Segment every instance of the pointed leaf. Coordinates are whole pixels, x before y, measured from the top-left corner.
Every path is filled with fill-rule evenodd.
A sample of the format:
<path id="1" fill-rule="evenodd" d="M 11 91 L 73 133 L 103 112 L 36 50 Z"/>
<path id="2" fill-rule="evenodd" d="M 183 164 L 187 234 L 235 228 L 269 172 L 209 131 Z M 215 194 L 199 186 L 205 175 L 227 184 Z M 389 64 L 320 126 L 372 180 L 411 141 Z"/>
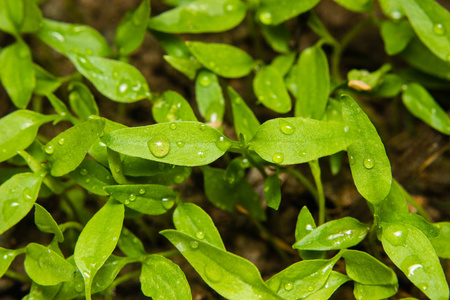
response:
<path id="1" fill-rule="evenodd" d="M 77 168 L 68 174 L 73 180 L 88 191 L 97 195 L 105 196 L 109 194 L 104 190 L 104 186 L 114 185 L 115 183 L 110 172 L 106 168 L 92 160 L 87 158 L 85 158 Z"/>
<path id="2" fill-rule="evenodd" d="M 99 115 L 99 111 L 96 103 L 94 97 L 90 91 L 87 86 L 79 82 L 74 82 L 69 85 L 69 90 L 70 91 L 69 97 L 70 105 L 72 109 L 78 116 L 82 121 L 87 121 L 89 116 L 94 115 Z"/>
<path id="3" fill-rule="evenodd" d="M 154 102 L 152 109 L 153 118 L 159 123 L 167 122 L 180 121 L 198 121 L 191 107 L 187 101 L 181 95 L 174 91 L 165 91 L 163 95 Z"/>
<path id="4" fill-rule="evenodd" d="M 362 299 L 373 300 L 386 299 L 396 294 L 398 290 L 398 285 L 367 285 L 356 282 L 354 284 L 354 295 L 356 299 Z"/>
<path id="5" fill-rule="evenodd" d="M 289 30 L 285 22 L 280 24 L 275 26 L 261 24 L 260 26 L 264 37 L 268 44 L 277 52 L 282 53 L 286 53 L 290 51 L 289 42 L 291 38 Z"/>
<path id="6" fill-rule="evenodd" d="M 17 255 L 21 254 L 25 252 L 25 249 L 18 249 L 14 250 L 10 249 L 7 249 L 0 247 L 0 278 L 3 276 Z"/>
<path id="7" fill-rule="evenodd" d="M 188 58 L 178 57 L 167 55 L 163 56 L 163 57 L 171 66 L 185 75 L 191 80 L 194 80 L 197 72 L 202 66 L 195 58 L 196 57 Z"/>
<path id="8" fill-rule="evenodd" d="M 286 87 L 284 83 L 283 78 L 279 72 L 272 67 L 268 66 L 269 67 L 262 67 L 255 77 L 253 81 L 253 87 L 256 95 L 258 99 L 263 105 L 272 110 L 278 113 L 288 113 L 291 109 L 291 100 Z"/>
<path id="9" fill-rule="evenodd" d="M 217 76 L 209 70 L 201 70 L 198 74 L 196 79 L 195 86 L 196 99 L 198 107 L 200 113 L 204 118 L 206 122 L 210 122 L 213 124 L 221 124 L 223 117 L 225 109 L 225 101 L 222 93 L 222 89 L 219 83 Z"/>
<path id="10" fill-rule="evenodd" d="M 266 178 L 264 184 L 264 188 L 265 198 L 268 206 L 276 210 L 278 210 L 281 200 L 281 181 L 277 174 L 272 175 Z"/>
<path id="11" fill-rule="evenodd" d="M 317 228 L 314 219 L 309 210 L 305 205 L 301 210 L 298 216 L 295 231 L 295 240 L 297 241 L 302 239 L 315 229 Z M 305 260 L 308 259 L 315 259 L 324 258 L 325 253 L 321 251 L 305 250 L 299 250 L 299 254 L 301 258 Z"/>
<path id="12" fill-rule="evenodd" d="M 232 87 L 228 87 L 228 94 L 230 98 L 231 102 L 232 109 L 234 122 L 234 126 L 238 137 L 242 133 L 246 140 L 250 140 L 253 136 L 257 130 L 260 124 L 253 112 L 247 105 L 243 99 L 240 96 Z"/>
<path id="13" fill-rule="evenodd" d="M 295 60 L 296 54 L 297 53 L 294 52 L 290 53 L 279 55 L 273 59 L 270 65 L 273 68 L 277 70 L 280 75 L 284 77 L 288 72 L 292 66 Z"/>
<path id="14" fill-rule="evenodd" d="M 305 298 L 303 299 L 308 300 L 325 299 L 329 299 L 332 295 L 340 286 L 348 281 L 351 281 L 349 277 L 340 273 L 333 271 L 332 271 L 325 284 L 322 288 Z"/>
<path id="15" fill-rule="evenodd" d="M 408 44 L 414 36 L 414 32 L 410 25 L 408 21 L 404 20 L 400 22 L 388 21 L 383 22 L 381 26 L 381 35 L 383 39 L 386 53 L 390 55 L 394 55 L 399 53 L 405 49 Z"/>
<path id="16" fill-rule="evenodd" d="M 55 236 L 60 243 L 64 241 L 64 237 L 58 225 L 51 215 L 45 208 L 40 205 L 36 203 L 34 204 L 35 208 L 35 222 L 40 231 L 44 232 L 49 233 L 55 234 Z"/>
<path id="17" fill-rule="evenodd" d="M 145 250 L 144 246 L 141 240 L 130 231 L 127 228 L 123 227 L 121 233 L 117 246 L 124 254 L 130 257 L 139 257 L 147 254 Z"/>

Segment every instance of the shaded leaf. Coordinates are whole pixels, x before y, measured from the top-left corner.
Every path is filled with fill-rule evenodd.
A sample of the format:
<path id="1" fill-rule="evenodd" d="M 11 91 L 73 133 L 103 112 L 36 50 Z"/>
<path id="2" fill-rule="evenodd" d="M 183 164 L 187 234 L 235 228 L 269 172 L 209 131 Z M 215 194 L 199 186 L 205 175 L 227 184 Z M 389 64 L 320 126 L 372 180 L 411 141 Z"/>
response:
<path id="1" fill-rule="evenodd" d="M 68 88 L 70 92 L 69 99 L 70 105 L 72 109 L 78 116 L 81 120 L 86 121 L 88 120 L 89 116 L 94 115 L 99 115 L 98 107 L 93 95 L 90 91 L 87 86 L 79 82 L 72 82 Z"/>
<path id="2" fill-rule="evenodd" d="M 195 84 L 195 89 L 196 99 L 198 107 L 200 113 L 204 118 L 206 122 L 210 122 L 214 124 L 220 124 L 223 119 L 225 108 L 225 101 L 222 93 L 222 89 L 219 83 L 217 76 L 209 70 L 202 70 L 198 73 Z"/>
<path id="3" fill-rule="evenodd" d="M 174 91 L 165 91 L 163 95 L 154 102 L 152 109 L 153 118 L 159 123 L 167 122 L 180 121 L 198 121 L 190 105 L 181 95 Z"/>
<path id="4" fill-rule="evenodd" d="M 450 258 L 450 249 L 449 245 L 450 237 L 450 222 L 439 222 L 441 223 L 437 223 L 433 224 L 438 228 L 440 229 L 440 231 L 438 237 L 430 238 L 430 242 L 431 242 L 438 256 L 442 258 Z"/>
<path id="5" fill-rule="evenodd" d="M 347 276 L 342 274 L 334 271 L 331 271 L 330 275 L 327 280 L 324 286 L 317 291 L 305 298 L 303 299 L 308 300 L 325 299 L 329 299 L 334 292 L 343 284 L 350 280 L 351 279 Z"/>
<path id="6" fill-rule="evenodd" d="M 60 243 L 64 241 L 64 237 L 58 225 L 51 215 L 45 208 L 40 205 L 36 203 L 34 203 L 35 209 L 35 222 L 40 231 L 54 234 L 57 239 Z"/>
<path id="7" fill-rule="evenodd" d="M 247 105 L 243 99 L 240 96 L 233 88 L 229 86 L 228 89 L 228 94 L 231 101 L 234 122 L 234 126 L 236 131 L 236 135 L 239 136 L 243 133 L 245 140 L 250 140 L 258 129 L 260 124 L 253 112 Z"/>
<path id="8" fill-rule="evenodd" d="M 414 32 L 411 27 L 408 21 L 405 20 L 400 22 L 388 21 L 383 22 L 381 26 L 381 35 L 383 39 L 386 53 L 390 55 L 394 55 L 399 53 L 405 49 L 408 44 L 414 36 Z"/>
<path id="9" fill-rule="evenodd" d="M 355 12 L 368 12 L 373 10 L 374 1 L 372 0 L 333 0 L 336 2 L 347 9 L 348 9 Z"/>
<path id="10" fill-rule="evenodd" d="M 267 67 L 262 67 L 255 77 L 253 81 L 253 87 L 256 95 L 258 99 L 263 105 L 272 110 L 279 113 L 288 113 L 291 109 L 291 100 L 281 75 L 275 68 L 269 66 Z"/>
<path id="11" fill-rule="evenodd" d="M 110 172 L 104 167 L 91 159 L 85 158 L 77 168 L 68 174 L 73 180 L 88 191 L 97 195 L 105 196 L 109 194 L 104 190 L 104 186 L 114 185 L 115 183 Z"/>
<path id="12" fill-rule="evenodd" d="M 316 225 L 314 219 L 309 210 L 305 205 L 301 210 L 298 216 L 296 225 L 295 230 L 295 240 L 298 241 L 302 239 L 315 229 L 316 229 Z M 324 258 L 325 252 L 321 251 L 305 250 L 299 250 L 299 254 L 301 258 L 305 260 L 308 259 L 317 259 Z"/>
<path id="13" fill-rule="evenodd" d="M 256 13 L 257 17 L 262 24 L 269 25 L 276 25 L 282 22 L 292 18 L 313 8 L 320 0 L 300 0 L 282 1 L 282 2 L 274 0 L 261 0 L 258 8 Z"/>
<path id="14" fill-rule="evenodd" d="M 262 33 L 265 39 L 270 46 L 277 52 L 281 53 L 285 53 L 290 51 L 289 42 L 291 38 L 289 30 L 285 23 L 281 23 L 278 25 L 274 26 L 262 24 L 260 25 L 261 27 Z"/>
<path id="15" fill-rule="evenodd" d="M 281 181 L 277 174 L 274 174 L 274 175 L 267 177 L 264 182 L 264 188 L 265 198 L 268 206 L 276 210 L 278 210 L 281 200 Z"/>
<path id="16" fill-rule="evenodd" d="M 141 240 L 129 230 L 123 226 L 120 237 L 117 244 L 118 248 L 126 255 L 130 257 L 139 257 L 147 254 L 145 250 L 144 246 Z"/>

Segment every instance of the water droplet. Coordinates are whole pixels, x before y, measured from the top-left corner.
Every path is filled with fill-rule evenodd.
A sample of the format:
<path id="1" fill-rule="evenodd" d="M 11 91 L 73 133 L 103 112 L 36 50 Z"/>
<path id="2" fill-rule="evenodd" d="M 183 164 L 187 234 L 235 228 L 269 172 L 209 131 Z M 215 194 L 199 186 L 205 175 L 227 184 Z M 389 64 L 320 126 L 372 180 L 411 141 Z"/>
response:
<path id="1" fill-rule="evenodd" d="M 386 238 L 391 244 L 395 246 L 399 246 L 404 245 L 408 234 L 406 231 L 398 230 L 393 232 L 393 235 L 387 235 Z M 393 226 L 395 226 L 394 224 Z"/>
<path id="2" fill-rule="evenodd" d="M 309 286 L 307 287 L 308 291 L 312 292 L 313 290 L 314 292 L 314 287 L 313 286 Z"/>
<path id="3" fill-rule="evenodd" d="M 272 21 L 272 16 L 270 12 L 262 12 L 264 13 L 260 13 L 259 18 L 260 22 L 266 25 L 270 25 Z"/>
<path id="4" fill-rule="evenodd" d="M 54 147 L 51 145 L 47 145 L 49 146 L 46 146 L 44 151 L 48 154 L 53 154 L 54 150 Z"/>
<path id="5" fill-rule="evenodd" d="M 390 15 L 392 19 L 398 20 L 402 18 L 403 16 L 403 14 L 399 11 L 392 11 Z"/>
<path id="6" fill-rule="evenodd" d="M 129 195 L 129 200 L 131 201 L 135 201 L 136 199 L 136 194 L 133 194 L 133 193 Z"/>
<path id="7" fill-rule="evenodd" d="M 168 210 L 171 208 L 172 208 L 172 207 L 174 203 L 174 201 L 170 200 L 167 198 L 163 198 L 161 201 L 163 207 Z"/>
<path id="8" fill-rule="evenodd" d="M 284 285 L 285 290 L 289 291 L 293 289 L 293 284 L 289 282 Z"/>
<path id="9" fill-rule="evenodd" d="M 169 152 L 170 148 L 170 144 L 168 139 L 164 136 L 160 135 L 157 135 L 151 139 L 148 143 L 148 146 L 152 154 L 156 157 L 161 158 L 166 156 Z"/>
<path id="10" fill-rule="evenodd" d="M 423 284 L 419 284 L 421 290 L 422 289 L 424 291 L 428 290 L 429 287 L 428 284 L 424 283 Z"/>
<path id="11" fill-rule="evenodd" d="M 205 158 L 205 155 L 203 151 L 200 151 L 197 153 L 200 158 Z"/>
<path id="12" fill-rule="evenodd" d="M 91 180 L 88 178 L 84 181 L 87 183 L 90 183 Z"/>
<path id="13" fill-rule="evenodd" d="M 130 203 L 130 202 L 127 198 L 124 202 L 125 205 L 129 205 Z"/>
<path id="14" fill-rule="evenodd" d="M 62 137 L 58 142 L 59 145 L 63 145 L 65 141 Z"/>
<path id="15" fill-rule="evenodd" d="M 228 140 L 228 139 L 223 136 L 220 136 L 216 143 L 215 143 L 218 149 L 225 152 L 226 151 L 228 150 L 231 145 L 231 144 Z"/>
<path id="16" fill-rule="evenodd" d="M 444 35 L 445 33 L 445 29 L 444 25 L 439 23 L 440 24 L 435 24 L 433 27 L 433 32 L 437 35 Z"/>
<path id="17" fill-rule="evenodd" d="M 181 148 L 182 147 L 186 144 L 185 143 L 181 141 L 178 141 L 177 143 L 176 141 L 176 145 Z"/>
<path id="18" fill-rule="evenodd" d="M 199 239 L 204 239 L 205 237 L 205 233 L 203 231 L 199 231 L 196 233 L 196 237 Z"/>
<path id="19" fill-rule="evenodd" d="M 285 134 L 290 135 L 294 133 L 295 129 L 295 127 L 287 121 L 283 119 L 280 119 L 279 122 L 280 130 Z"/>
<path id="20" fill-rule="evenodd" d="M 193 249 L 197 249 L 199 245 L 200 244 L 196 241 L 194 241 L 190 243 L 191 248 Z"/>
<path id="21" fill-rule="evenodd" d="M 24 198 L 26 198 L 27 200 L 31 200 L 34 198 L 31 195 L 32 193 L 30 189 L 29 188 L 25 188 L 23 192 Z"/>
<path id="22" fill-rule="evenodd" d="M 374 167 L 374 163 L 375 164 L 373 159 L 369 157 L 365 157 L 367 158 L 364 158 L 363 164 L 366 169 L 372 169 Z"/>
<path id="23" fill-rule="evenodd" d="M 83 169 L 80 170 L 80 175 L 85 176 L 88 174 L 88 170 L 83 168 Z"/>
<path id="24" fill-rule="evenodd" d="M 118 87 L 118 92 L 122 94 L 126 92 L 128 89 L 128 84 L 124 82 L 124 83 L 119 84 Z"/>
<path id="25" fill-rule="evenodd" d="M 80 283 L 76 285 L 75 286 L 75 291 L 79 293 L 82 292 L 83 292 L 84 288 L 82 284 Z"/>
<path id="26" fill-rule="evenodd" d="M 199 127 L 199 128 L 201 131 L 205 131 L 206 129 L 206 125 L 205 124 L 201 124 Z"/>
<path id="27" fill-rule="evenodd" d="M 230 11 L 234 10 L 234 6 L 232 4 L 228 4 L 226 7 L 226 9 L 228 12 L 232 12 Z"/>
<path id="28" fill-rule="evenodd" d="M 144 193 L 145 195 L 145 191 L 146 192 L 144 188 L 142 188 L 139 190 L 139 194 L 143 195 Z"/>
<path id="29" fill-rule="evenodd" d="M 211 84 L 211 80 L 209 76 L 205 75 L 201 77 L 200 80 L 200 85 L 206 87 L 210 85 Z"/>
<path id="30" fill-rule="evenodd" d="M 112 77 L 114 79 L 118 79 L 119 75 L 119 73 L 117 72 L 113 72 Z"/>
<path id="31" fill-rule="evenodd" d="M 223 271 L 219 268 L 214 265 L 206 265 L 204 269 L 205 274 L 206 278 L 213 282 L 217 282 L 216 283 L 221 281 L 223 277 Z"/>
<path id="32" fill-rule="evenodd" d="M 279 164 L 283 162 L 284 160 L 284 155 L 281 153 L 275 153 L 272 158 L 273 162 Z"/>
<path id="33" fill-rule="evenodd" d="M 170 129 L 175 130 L 177 128 L 177 124 L 174 122 L 169 125 Z"/>

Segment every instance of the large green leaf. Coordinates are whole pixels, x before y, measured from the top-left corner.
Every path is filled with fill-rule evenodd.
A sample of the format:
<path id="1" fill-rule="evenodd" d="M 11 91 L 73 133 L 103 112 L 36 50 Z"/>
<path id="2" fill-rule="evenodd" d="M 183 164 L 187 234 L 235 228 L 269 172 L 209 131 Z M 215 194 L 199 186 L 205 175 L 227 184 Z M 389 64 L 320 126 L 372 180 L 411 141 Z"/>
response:
<path id="1" fill-rule="evenodd" d="M 253 81 L 253 85 L 254 91 L 258 99 L 263 105 L 272 110 L 278 113 L 286 113 L 290 111 L 292 105 L 291 100 L 281 74 L 278 71 L 278 70 L 270 66 L 262 67 L 255 77 Z"/>
<path id="2" fill-rule="evenodd" d="M 231 101 L 232 110 L 234 122 L 234 126 L 238 137 L 242 133 L 246 140 L 250 140 L 253 136 L 257 130 L 260 125 L 259 121 L 255 116 L 253 112 L 247 105 L 243 99 L 240 96 L 232 87 L 228 87 L 228 94 Z"/>
<path id="3" fill-rule="evenodd" d="M 204 118 L 206 122 L 210 122 L 214 124 L 220 124 L 223 119 L 223 117 L 225 110 L 225 101 L 223 96 L 222 89 L 219 83 L 217 76 L 209 70 L 201 70 L 198 74 L 196 79 L 195 86 L 196 99 L 198 107 L 200 113 Z"/>
<path id="4" fill-rule="evenodd" d="M 381 35 L 383 39 L 386 53 L 390 55 L 394 55 L 399 53 L 405 49 L 414 36 L 414 32 L 411 27 L 408 21 L 404 20 L 399 22 L 389 21 L 384 21 L 381 25 Z"/>
<path id="5" fill-rule="evenodd" d="M 390 190 L 392 180 L 391 167 L 383 144 L 375 128 L 367 116 L 353 99 L 346 94 L 341 97 L 343 117 L 346 124 L 353 127 L 358 128 L 358 134 L 354 143 L 349 146 L 347 150 L 351 169 L 354 182 L 359 192 L 363 197 L 374 205 L 378 205 L 388 194 Z"/>
<path id="6" fill-rule="evenodd" d="M 188 261 L 200 275 L 205 282 L 221 295 L 228 299 L 283 299 L 278 296 L 264 283 L 258 270 L 251 262 L 233 254 L 225 251 L 199 239 L 174 230 L 165 230 L 160 233 L 165 236 L 180 252 Z"/>
<path id="7" fill-rule="evenodd" d="M 113 150 L 123 154 L 177 165 L 190 166 L 196 166 L 208 164 L 222 156 L 228 149 L 231 145 L 231 141 L 221 134 L 215 129 L 202 123 L 196 122 L 175 122 L 171 123 L 162 123 L 148 126 L 131 128 L 126 128 L 114 131 L 102 137 L 102 141 Z"/>
<path id="8" fill-rule="evenodd" d="M 261 0 L 258 9 L 256 13 L 260 22 L 266 25 L 276 25 L 280 23 L 296 16 L 309 10 L 315 6 L 320 0 L 290 0 L 286 1 L 268 0 Z"/>
<path id="9" fill-rule="evenodd" d="M 246 12 L 246 6 L 242 1 L 236 0 L 198 0 L 194 2 L 188 2 L 180 5 L 155 17 L 151 18 L 149 25 L 150 28 L 159 31 L 171 33 L 192 33 L 215 32 L 222 32 L 237 26 L 244 19 Z"/>
<path id="10" fill-rule="evenodd" d="M 341 123 L 320 121 L 302 118 L 279 118 L 270 120 L 260 126 L 249 144 L 253 150 L 265 160 L 271 162 L 284 165 L 304 163 L 310 161 L 344 150 L 353 142 L 354 135 L 353 131 L 346 127 Z"/>

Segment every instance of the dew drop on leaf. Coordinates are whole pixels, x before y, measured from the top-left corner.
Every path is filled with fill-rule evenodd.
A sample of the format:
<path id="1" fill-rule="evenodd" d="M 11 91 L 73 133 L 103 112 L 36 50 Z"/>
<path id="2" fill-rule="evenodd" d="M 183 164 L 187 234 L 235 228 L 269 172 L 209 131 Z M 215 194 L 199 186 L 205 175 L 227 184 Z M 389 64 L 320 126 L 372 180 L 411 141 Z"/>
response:
<path id="1" fill-rule="evenodd" d="M 170 144 L 168 139 L 164 136 L 160 135 L 157 135 L 151 139 L 148 143 L 148 146 L 152 154 L 156 157 L 161 158 L 166 156 L 169 152 L 170 148 Z"/>
<path id="2" fill-rule="evenodd" d="M 293 289 L 293 284 L 289 282 L 290 283 L 286 283 L 284 286 L 285 290 L 289 291 Z"/>
<path id="3" fill-rule="evenodd" d="M 129 205 L 130 203 L 130 201 L 128 199 L 124 201 L 125 206 L 126 205 Z"/>
<path id="4" fill-rule="evenodd" d="M 161 201 L 163 207 L 168 210 L 173 206 L 174 202 L 170 200 L 167 198 L 163 198 Z"/>
<path id="5" fill-rule="evenodd" d="M 307 287 L 308 291 L 312 292 L 313 290 L 314 292 L 314 287 L 313 286 L 309 286 Z"/>
<path id="6" fill-rule="evenodd" d="M 117 92 L 121 94 L 125 94 L 123 93 L 127 92 L 128 88 L 128 84 L 125 82 L 121 82 L 123 83 L 119 83 L 117 87 Z"/>
<path id="7" fill-rule="evenodd" d="M 78 284 L 76 285 L 75 286 L 75 291 L 79 292 L 79 293 L 83 291 L 84 289 L 83 285 L 82 284 Z"/>
<path id="8" fill-rule="evenodd" d="M 259 18 L 260 22 L 266 25 L 270 25 L 272 21 L 272 16 L 270 12 L 262 12 L 264 13 L 260 13 Z"/>
<path id="9" fill-rule="evenodd" d="M 58 142 L 59 145 L 63 145 L 65 141 L 62 137 Z"/>
<path id="10" fill-rule="evenodd" d="M 284 155 L 281 153 L 275 153 L 272 158 L 273 162 L 278 164 L 283 162 L 284 160 Z"/>
<path id="11" fill-rule="evenodd" d="M 112 77 L 114 79 L 118 79 L 119 75 L 119 73 L 117 72 L 113 72 Z"/>
<path id="12" fill-rule="evenodd" d="M 129 200 L 131 201 L 135 201 L 136 199 L 136 194 L 133 194 L 133 193 L 129 195 Z"/>
<path id="13" fill-rule="evenodd" d="M 88 177 L 85 181 L 87 183 L 89 183 L 91 181 Z"/>
<path id="14" fill-rule="evenodd" d="M 205 124 L 201 124 L 199 127 L 200 130 L 202 131 L 206 130 L 206 125 Z"/>
<path id="15" fill-rule="evenodd" d="M 403 270 L 407 270 L 407 274 L 406 274 L 408 278 L 411 278 L 415 276 L 421 276 L 421 273 L 424 272 L 424 268 L 422 264 L 419 262 L 421 262 L 419 257 L 415 255 L 411 255 L 411 256 L 406 257 L 401 264 L 401 269 Z"/>
<path id="16" fill-rule="evenodd" d="M 80 175 L 84 176 L 88 174 L 88 170 L 83 168 L 83 169 L 80 170 Z"/>
<path id="17" fill-rule="evenodd" d="M 445 28 L 443 24 L 438 23 L 433 26 L 433 32 L 437 35 L 444 35 L 445 33 Z"/>
<path id="18" fill-rule="evenodd" d="M 146 191 L 145 190 L 145 189 L 142 188 L 139 190 L 139 194 L 143 195 L 143 193 L 144 195 Z"/>
<path id="19" fill-rule="evenodd" d="M 185 143 L 181 141 L 178 141 L 177 143 L 176 141 L 176 145 L 181 148 L 182 147 L 186 144 Z"/>
<path id="20" fill-rule="evenodd" d="M 392 19 L 398 20 L 402 18 L 403 16 L 403 14 L 399 11 L 392 11 L 390 15 Z"/>
<path id="21" fill-rule="evenodd" d="M 199 243 L 196 241 L 194 241 L 190 243 L 191 248 L 193 249 L 197 249 L 199 247 Z"/>
<path id="22" fill-rule="evenodd" d="M 28 200 L 31 200 L 32 198 L 31 194 L 31 190 L 29 188 L 25 188 L 23 192 L 24 197 Z"/>
<path id="23" fill-rule="evenodd" d="M 204 158 L 205 156 L 204 152 L 202 151 L 200 151 L 197 153 L 200 158 Z"/>
<path id="24" fill-rule="evenodd" d="M 54 150 L 54 147 L 51 145 L 47 145 L 49 146 L 46 146 L 44 151 L 48 154 L 53 154 Z"/>
<path id="25" fill-rule="evenodd" d="M 220 136 L 216 143 L 215 143 L 218 149 L 225 152 L 226 151 L 227 151 L 230 146 L 230 142 L 223 136 Z"/>
<path id="26" fill-rule="evenodd" d="M 201 85 L 205 87 L 209 86 L 211 84 L 211 80 L 209 76 L 205 75 L 200 79 L 200 85 Z"/>
<path id="27" fill-rule="evenodd" d="M 375 163 L 374 162 L 372 158 L 368 157 L 364 158 L 363 164 L 366 169 L 371 169 L 373 168 Z"/>
<path id="28" fill-rule="evenodd" d="M 179 184 L 183 182 L 184 181 L 184 177 L 180 175 L 176 175 L 174 178 L 174 182 L 177 184 Z"/>
<path id="29" fill-rule="evenodd" d="M 177 128 L 177 124 L 174 122 L 169 125 L 170 129 L 175 130 Z"/>
<path id="30" fill-rule="evenodd" d="M 287 121 L 282 119 L 279 120 L 280 130 L 285 134 L 290 135 L 294 133 L 295 129 L 295 127 Z"/>
<path id="31" fill-rule="evenodd" d="M 204 239 L 205 235 L 206 234 L 202 231 L 198 231 L 197 233 L 196 231 L 196 237 L 199 239 Z"/>
<path id="32" fill-rule="evenodd" d="M 404 231 L 398 230 L 400 231 L 395 231 L 393 234 L 393 236 L 387 236 L 386 238 L 392 245 L 397 246 L 404 245 L 408 234 L 406 231 Z"/>

